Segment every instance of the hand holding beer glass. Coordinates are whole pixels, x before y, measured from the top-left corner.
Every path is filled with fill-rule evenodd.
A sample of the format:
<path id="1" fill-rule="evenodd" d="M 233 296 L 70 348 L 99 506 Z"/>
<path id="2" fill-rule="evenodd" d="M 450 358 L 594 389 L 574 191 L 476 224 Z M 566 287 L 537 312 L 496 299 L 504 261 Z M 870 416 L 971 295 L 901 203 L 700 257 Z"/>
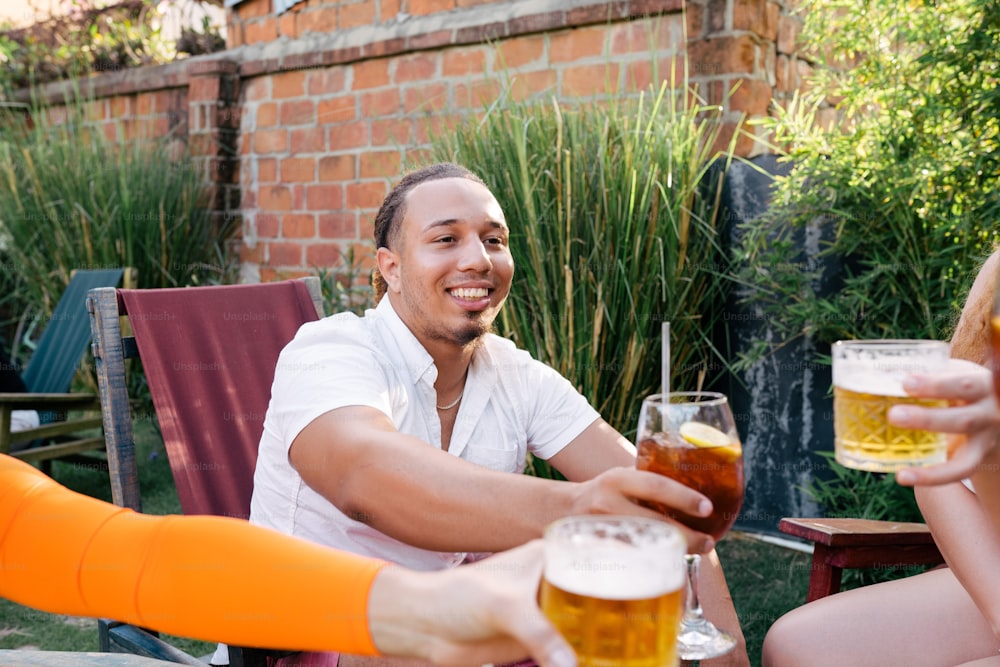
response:
<path id="1" fill-rule="evenodd" d="M 648 396 L 642 403 L 637 432 L 637 467 L 669 477 L 707 496 L 713 502 L 713 513 L 708 517 L 694 517 L 666 507 L 655 508 L 679 522 L 697 531 L 709 534 L 717 541 L 727 532 L 736 520 L 743 500 L 744 476 L 741 444 L 726 396 L 716 392 L 680 392 Z M 687 555 L 688 590 L 687 605 L 678 642 L 680 657 L 686 660 L 708 659 L 730 652 L 738 643 L 733 636 L 718 629 L 704 617 L 698 598 L 697 580 L 700 555 Z"/>
<path id="2" fill-rule="evenodd" d="M 683 597 L 685 541 L 679 530 L 665 522 L 643 518 L 589 515 L 561 519 L 550 525 L 544 534 L 544 572 L 540 593 L 540 607 L 574 649 L 580 667 L 673 667 L 678 665 L 676 641 Z"/>
<path id="3" fill-rule="evenodd" d="M 863 340 L 836 342 L 832 349 L 834 395 L 835 457 L 838 463 L 851 468 L 877 472 L 893 472 L 905 467 L 928 465 L 944 462 L 947 455 L 946 437 L 940 433 L 898 427 L 889 423 L 886 412 L 894 405 L 909 404 L 924 407 L 946 407 L 947 401 L 935 399 L 920 399 L 909 396 L 902 386 L 903 380 L 914 374 L 932 374 L 945 369 L 949 359 L 949 346 L 945 342 L 930 340 Z"/>

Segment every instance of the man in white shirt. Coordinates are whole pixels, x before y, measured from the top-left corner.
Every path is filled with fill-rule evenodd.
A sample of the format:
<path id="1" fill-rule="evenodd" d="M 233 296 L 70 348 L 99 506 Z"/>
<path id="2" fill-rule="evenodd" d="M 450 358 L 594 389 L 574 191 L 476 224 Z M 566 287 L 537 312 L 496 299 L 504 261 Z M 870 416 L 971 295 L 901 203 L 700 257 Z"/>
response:
<path id="1" fill-rule="evenodd" d="M 420 570 L 455 566 L 473 553 L 501 551 L 538 537 L 550 521 L 570 514 L 607 513 L 664 517 L 634 502 L 640 499 L 666 504 L 695 515 L 708 515 L 711 505 L 706 497 L 665 477 L 635 469 L 635 448 L 600 417 L 565 378 L 490 330 L 508 294 L 514 270 L 504 215 L 494 196 L 479 178 L 457 165 L 439 164 L 410 174 L 388 195 L 375 221 L 378 270 L 385 295 L 362 319 L 346 313 L 304 326 L 279 358 L 256 469 L 251 521 L 349 551 L 389 559 Z M 520 474 L 528 451 L 552 463 L 570 482 L 541 479 Z M 691 552 L 712 549 L 710 537 L 684 529 Z"/>

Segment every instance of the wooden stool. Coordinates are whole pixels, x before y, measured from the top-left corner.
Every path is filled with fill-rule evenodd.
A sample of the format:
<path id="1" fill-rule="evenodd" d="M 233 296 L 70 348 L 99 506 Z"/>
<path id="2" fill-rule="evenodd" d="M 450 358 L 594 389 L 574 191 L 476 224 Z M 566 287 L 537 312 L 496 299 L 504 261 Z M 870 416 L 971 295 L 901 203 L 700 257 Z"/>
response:
<path id="1" fill-rule="evenodd" d="M 840 591 L 843 568 L 863 568 L 917 565 L 938 565 L 944 561 L 927 526 L 921 523 L 906 523 L 860 519 L 782 518 L 778 528 L 784 533 L 812 542 L 814 549 L 807 596 L 807 603 Z"/>

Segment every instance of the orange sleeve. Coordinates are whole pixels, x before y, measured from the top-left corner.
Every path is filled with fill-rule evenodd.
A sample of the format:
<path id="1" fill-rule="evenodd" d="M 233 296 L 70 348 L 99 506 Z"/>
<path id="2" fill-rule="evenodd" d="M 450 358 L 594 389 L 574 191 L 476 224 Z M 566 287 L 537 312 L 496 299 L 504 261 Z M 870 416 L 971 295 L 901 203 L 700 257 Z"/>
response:
<path id="1" fill-rule="evenodd" d="M 53 613 L 111 618 L 180 636 L 239 645 L 298 650 L 334 651 L 368 655 L 377 654 L 367 627 L 368 592 L 383 563 L 294 538 L 235 519 L 203 516 L 153 516 L 139 514 L 66 489 L 28 464 L 0 454 L 0 595 L 13 601 Z"/>

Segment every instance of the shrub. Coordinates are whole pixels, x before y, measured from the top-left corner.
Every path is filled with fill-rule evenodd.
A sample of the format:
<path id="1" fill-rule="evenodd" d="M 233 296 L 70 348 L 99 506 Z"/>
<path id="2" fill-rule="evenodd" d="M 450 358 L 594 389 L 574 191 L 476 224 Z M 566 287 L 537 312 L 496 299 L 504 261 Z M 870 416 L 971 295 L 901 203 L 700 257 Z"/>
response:
<path id="1" fill-rule="evenodd" d="M 28 322 L 50 313 L 69 281 L 72 269 L 126 266 L 137 269 L 138 287 L 168 287 L 223 280 L 231 268 L 224 245 L 233 227 L 218 228 L 209 215 L 206 186 L 196 165 L 187 158 L 172 156 L 165 143 L 158 141 L 113 142 L 100 129 L 85 124 L 82 101 L 63 125 L 50 122 L 41 108 L 32 109 L 30 128 L 24 122 L 8 123 L 0 139 L 0 245 L 5 251 L 7 290 L 1 299 L 5 310 Z"/>

